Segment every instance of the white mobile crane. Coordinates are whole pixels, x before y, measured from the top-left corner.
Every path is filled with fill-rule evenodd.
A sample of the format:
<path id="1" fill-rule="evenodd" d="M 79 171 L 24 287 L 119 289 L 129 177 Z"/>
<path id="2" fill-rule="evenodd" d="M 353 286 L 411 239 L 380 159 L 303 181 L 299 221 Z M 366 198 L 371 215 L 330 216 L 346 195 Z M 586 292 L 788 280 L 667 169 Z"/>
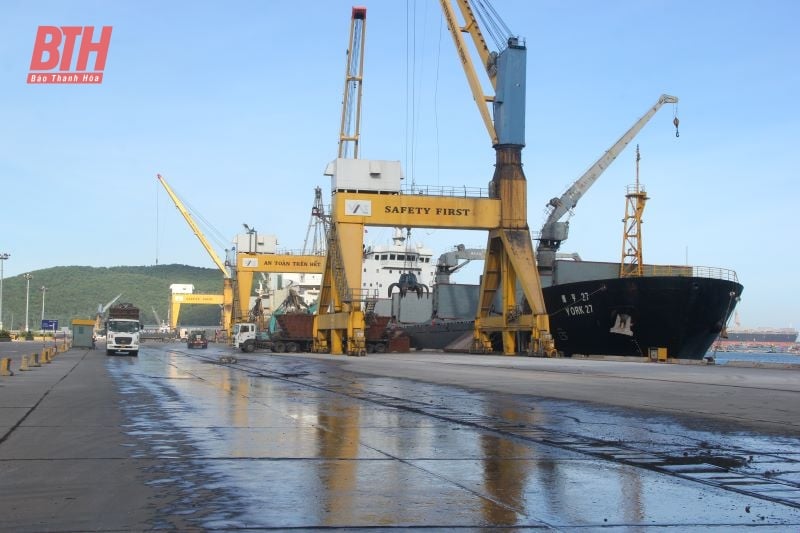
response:
<path id="1" fill-rule="evenodd" d="M 459 244 L 451 251 L 443 253 L 439 258 L 436 265 L 436 284 L 450 284 L 450 276 L 474 260 L 484 260 L 486 255 L 486 248 L 466 248 L 463 244 Z"/>
<path id="2" fill-rule="evenodd" d="M 552 198 L 547 205 L 549 212 L 546 220 L 541 230 L 537 250 L 537 264 L 541 276 L 552 276 L 556 254 L 562 242 L 568 238 L 569 220 L 560 220 L 574 208 L 580 199 L 596 181 L 600 176 L 634 138 L 664 104 L 669 103 L 675 104 L 679 101 L 677 97 L 663 94 L 653 106 L 640 118 L 581 176 L 564 192 L 560 198 Z M 673 123 L 676 129 L 676 136 L 680 136 L 677 129 L 679 121 L 675 116 Z"/>

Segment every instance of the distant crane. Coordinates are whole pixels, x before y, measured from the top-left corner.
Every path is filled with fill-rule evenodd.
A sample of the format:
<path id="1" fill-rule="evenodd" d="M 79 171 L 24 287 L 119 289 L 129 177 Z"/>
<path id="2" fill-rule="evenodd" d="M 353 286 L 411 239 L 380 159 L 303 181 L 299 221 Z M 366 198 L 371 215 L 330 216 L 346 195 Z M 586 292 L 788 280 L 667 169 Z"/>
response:
<path id="1" fill-rule="evenodd" d="M 95 333 L 101 330 L 101 325 L 103 321 L 103 316 L 107 311 L 122 295 L 122 293 L 120 293 L 105 305 L 99 303 L 96 315 L 96 319 L 94 329 Z"/>
<path id="2" fill-rule="evenodd" d="M 159 333 L 166 333 L 170 331 L 170 326 L 166 322 L 162 321 L 155 308 L 151 306 L 152 311 L 154 316 L 156 320 L 157 328 Z"/>
<path id="3" fill-rule="evenodd" d="M 303 247 L 302 254 L 321 255 L 325 254 L 327 247 L 327 240 L 328 228 L 330 224 L 330 215 L 325 213 L 325 209 L 322 197 L 322 189 L 319 187 L 315 187 L 315 198 Z"/>

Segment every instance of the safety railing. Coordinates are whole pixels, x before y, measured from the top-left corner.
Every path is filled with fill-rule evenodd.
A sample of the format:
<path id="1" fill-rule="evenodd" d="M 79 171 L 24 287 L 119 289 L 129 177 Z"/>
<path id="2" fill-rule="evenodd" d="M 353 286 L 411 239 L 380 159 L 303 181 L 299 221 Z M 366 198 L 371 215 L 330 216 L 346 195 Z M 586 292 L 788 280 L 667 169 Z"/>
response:
<path id="1" fill-rule="evenodd" d="M 441 186 L 415 185 L 401 188 L 401 194 L 410 195 L 419 195 L 449 197 L 476 198 L 489 198 L 489 189 L 487 188 L 464 186 Z"/>
<path id="2" fill-rule="evenodd" d="M 665 276 L 699 277 L 724 280 L 738 282 L 737 274 L 733 270 L 715 267 L 697 266 L 661 265 L 643 265 L 643 275 L 648 277 Z"/>

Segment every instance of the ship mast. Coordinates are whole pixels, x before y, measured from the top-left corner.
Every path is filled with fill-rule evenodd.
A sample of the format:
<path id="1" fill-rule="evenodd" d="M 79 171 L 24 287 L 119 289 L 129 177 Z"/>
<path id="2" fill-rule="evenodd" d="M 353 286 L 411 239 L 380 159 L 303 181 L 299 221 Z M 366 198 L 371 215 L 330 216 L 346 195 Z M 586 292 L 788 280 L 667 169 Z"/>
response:
<path id="1" fill-rule="evenodd" d="M 620 278 L 643 276 L 642 241 L 641 229 L 642 223 L 642 215 L 648 198 L 644 189 L 639 180 L 639 168 L 640 154 L 638 143 L 636 147 L 635 170 L 635 184 L 627 187 L 626 200 L 626 212 L 623 220 L 624 226 L 622 253 L 620 268 Z"/>

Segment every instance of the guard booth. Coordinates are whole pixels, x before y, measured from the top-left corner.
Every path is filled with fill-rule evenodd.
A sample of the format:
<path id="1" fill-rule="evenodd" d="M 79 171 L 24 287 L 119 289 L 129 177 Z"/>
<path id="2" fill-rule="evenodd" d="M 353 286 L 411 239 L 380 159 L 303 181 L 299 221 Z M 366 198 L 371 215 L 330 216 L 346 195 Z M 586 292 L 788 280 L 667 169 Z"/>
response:
<path id="1" fill-rule="evenodd" d="M 93 344 L 92 340 L 94 332 L 95 321 L 88 319 L 73 319 L 71 323 L 72 327 L 72 346 L 75 347 L 92 348 Z"/>

